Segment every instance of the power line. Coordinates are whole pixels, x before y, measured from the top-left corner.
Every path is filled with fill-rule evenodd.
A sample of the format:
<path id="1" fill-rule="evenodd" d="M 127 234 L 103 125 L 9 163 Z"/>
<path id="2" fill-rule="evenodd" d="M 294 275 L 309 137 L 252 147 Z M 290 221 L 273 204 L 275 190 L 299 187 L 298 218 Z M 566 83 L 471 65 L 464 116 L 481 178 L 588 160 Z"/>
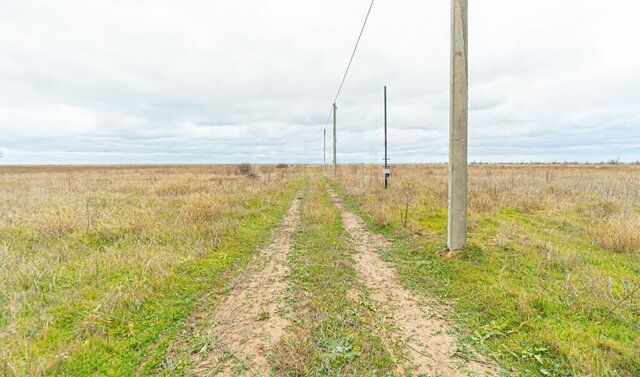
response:
<path id="1" fill-rule="evenodd" d="M 332 105 L 332 112 L 333 110 L 333 106 L 337 101 L 345 82 L 351 66 L 354 58 L 361 39 L 374 4 L 375 0 L 372 0 L 369 7 L 362 27 L 355 45 L 348 64 L 337 92 Z M 326 125 L 330 123 L 332 113 L 330 112 L 329 116 L 327 120 Z"/>
<path id="2" fill-rule="evenodd" d="M 372 0 L 371 2 L 365 19 L 359 35 L 355 45 L 347 67 L 339 88 L 337 93 L 333 102 L 336 102 L 342 89 L 349 71 L 351 66 L 356 52 L 363 34 L 375 0 Z"/>

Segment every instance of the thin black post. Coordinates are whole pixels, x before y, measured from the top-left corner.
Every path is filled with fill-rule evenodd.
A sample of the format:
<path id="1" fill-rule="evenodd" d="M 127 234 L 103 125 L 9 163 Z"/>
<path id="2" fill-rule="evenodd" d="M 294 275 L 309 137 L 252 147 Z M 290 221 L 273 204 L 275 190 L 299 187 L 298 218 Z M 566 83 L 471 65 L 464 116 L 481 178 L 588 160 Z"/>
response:
<path id="1" fill-rule="evenodd" d="M 324 134 L 323 149 L 323 171 L 326 175 L 326 127 L 324 130 L 323 136 Z"/>
<path id="2" fill-rule="evenodd" d="M 384 172 L 385 186 L 386 190 L 388 186 L 388 180 L 389 174 L 388 167 L 387 144 L 387 88 L 385 85 L 384 90 L 384 154 L 385 152 L 384 159 Z"/>
<path id="3" fill-rule="evenodd" d="M 337 148 L 336 124 L 337 120 L 336 119 L 337 107 L 335 103 L 333 105 L 333 177 L 337 179 L 337 151 L 336 146 Z"/>

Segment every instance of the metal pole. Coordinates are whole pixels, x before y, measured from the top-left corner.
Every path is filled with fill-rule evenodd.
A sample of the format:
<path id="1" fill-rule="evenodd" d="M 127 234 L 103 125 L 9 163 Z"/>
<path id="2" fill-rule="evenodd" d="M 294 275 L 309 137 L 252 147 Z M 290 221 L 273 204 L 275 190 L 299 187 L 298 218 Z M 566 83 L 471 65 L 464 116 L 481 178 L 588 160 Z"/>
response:
<path id="1" fill-rule="evenodd" d="M 325 127 L 323 134 L 324 137 L 323 142 L 323 170 L 326 175 L 326 129 Z"/>
<path id="2" fill-rule="evenodd" d="M 385 152 L 384 159 L 384 176 L 385 190 L 388 186 L 388 175 L 389 177 L 388 168 L 387 143 L 387 88 L 385 85 L 384 90 L 384 154 Z"/>
<path id="3" fill-rule="evenodd" d="M 337 177 L 336 172 L 337 174 L 337 154 L 336 147 L 337 143 L 336 130 L 336 119 L 337 107 L 335 103 L 333 105 L 333 177 L 335 178 Z"/>
<path id="4" fill-rule="evenodd" d="M 466 245 L 467 237 L 467 191 L 468 177 L 467 154 L 468 130 L 468 0 L 452 0 L 451 65 L 450 114 L 449 166 L 448 247 L 450 251 L 460 250 Z"/>

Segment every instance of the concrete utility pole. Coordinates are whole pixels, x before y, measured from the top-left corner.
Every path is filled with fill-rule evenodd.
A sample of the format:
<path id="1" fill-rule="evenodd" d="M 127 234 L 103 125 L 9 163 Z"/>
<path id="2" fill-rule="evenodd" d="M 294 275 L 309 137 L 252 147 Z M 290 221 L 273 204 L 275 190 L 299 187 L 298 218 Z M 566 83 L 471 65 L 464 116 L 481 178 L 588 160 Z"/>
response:
<path id="1" fill-rule="evenodd" d="M 337 174 L 337 154 L 336 147 L 337 143 L 336 130 L 336 119 L 337 107 L 335 103 L 333 105 L 333 177 L 335 178 L 337 177 L 336 172 Z"/>
<path id="2" fill-rule="evenodd" d="M 452 0 L 451 66 L 450 113 L 449 167 L 448 224 L 448 247 L 450 251 L 460 250 L 466 245 L 467 237 L 467 193 L 468 175 L 467 156 L 468 121 L 468 0 Z"/>

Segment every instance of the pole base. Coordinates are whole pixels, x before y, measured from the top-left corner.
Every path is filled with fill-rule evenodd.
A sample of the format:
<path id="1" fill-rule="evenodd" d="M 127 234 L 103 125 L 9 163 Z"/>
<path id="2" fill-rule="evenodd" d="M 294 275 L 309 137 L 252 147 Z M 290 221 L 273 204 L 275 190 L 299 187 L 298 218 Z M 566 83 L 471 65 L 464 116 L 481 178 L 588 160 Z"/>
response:
<path id="1" fill-rule="evenodd" d="M 460 257 L 462 253 L 462 250 L 448 250 L 440 252 L 437 255 L 445 259 L 452 259 Z"/>

